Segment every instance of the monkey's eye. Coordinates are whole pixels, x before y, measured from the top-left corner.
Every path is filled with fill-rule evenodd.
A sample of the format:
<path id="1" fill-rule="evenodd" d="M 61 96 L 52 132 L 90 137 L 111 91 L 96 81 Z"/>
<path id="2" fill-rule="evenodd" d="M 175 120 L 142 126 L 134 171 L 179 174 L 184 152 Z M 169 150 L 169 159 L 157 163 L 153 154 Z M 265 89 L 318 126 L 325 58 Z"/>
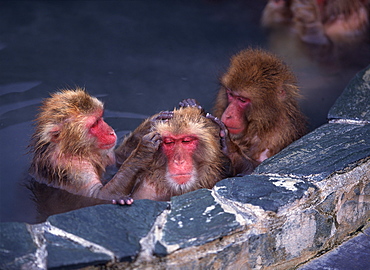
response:
<path id="1" fill-rule="evenodd" d="M 91 128 L 92 128 L 96 127 L 99 123 L 101 119 L 97 119 L 92 125 Z"/>
<path id="2" fill-rule="evenodd" d="M 189 143 L 190 143 L 194 141 L 196 139 L 192 137 L 185 137 L 184 139 L 183 137 L 182 143 L 186 143 L 184 144 Z"/>
<path id="3" fill-rule="evenodd" d="M 240 97 L 238 97 L 238 101 L 242 102 L 240 103 L 246 103 L 250 101 L 246 98 Z"/>
<path id="4" fill-rule="evenodd" d="M 163 140 L 163 144 L 170 145 L 170 144 L 174 144 L 174 140 L 170 138 L 164 138 Z"/>

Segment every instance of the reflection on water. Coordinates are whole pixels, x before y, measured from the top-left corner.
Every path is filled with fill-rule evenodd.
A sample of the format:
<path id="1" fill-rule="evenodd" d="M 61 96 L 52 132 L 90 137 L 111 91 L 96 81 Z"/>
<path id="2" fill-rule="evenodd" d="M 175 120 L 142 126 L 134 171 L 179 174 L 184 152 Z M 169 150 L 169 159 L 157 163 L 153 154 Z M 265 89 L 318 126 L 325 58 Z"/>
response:
<path id="1" fill-rule="evenodd" d="M 36 216 L 34 222 L 38 223 L 46 221 L 47 217 L 52 215 L 66 212 L 74 210 L 85 207 L 92 206 L 100 204 L 108 204 L 112 202 L 108 201 L 98 199 L 86 197 L 73 194 L 61 189 L 51 187 L 44 184 L 38 182 L 33 179 L 29 179 L 27 182 L 27 187 L 32 193 L 31 199 L 34 203 L 36 208 Z"/>
<path id="2" fill-rule="evenodd" d="M 370 63 L 370 51 L 368 43 L 340 45 L 310 46 L 301 42 L 289 31 L 266 32 L 260 28 L 260 18 L 265 1 L 182 1 L 163 1 L 147 1 L 33 1 L 18 3 L 14 1 L 3 2 L 0 11 L 0 119 L 0 221 L 17 221 L 36 222 L 42 220 L 49 214 L 72 209 L 73 205 L 87 205 L 101 203 L 94 200 L 77 198 L 73 195 L 36 183 L 30 183 L 31 189 L 24 188 L 30 179 L 27 172 L 30 161 L 27 146 L 33 131 L 32 123 L 41 100 L 57 89 L 79 86 L 86 88 L 90 94 L 98 97 L 105 102 L 105 121 L 116 130 L 119 137 L 136 128 L 148 115 L 152 115 L 161 110 L 171 110 L 184 98 L 196 98 L 206 110 L 210 111 L 218 88 L 218 78 L 228 65 L 230 56 L 249 46 L 258 46 L 273 51 L 284 59 L 296 73 L 303 97 L 301 103 L 302 111 L 308 116 L 312 129 L 325 123 L 327 112 L 352 77 Z M 38 218 L 36 209 L 42 213 Z M 36 205 L 31 197 L 37 198 Z"/>

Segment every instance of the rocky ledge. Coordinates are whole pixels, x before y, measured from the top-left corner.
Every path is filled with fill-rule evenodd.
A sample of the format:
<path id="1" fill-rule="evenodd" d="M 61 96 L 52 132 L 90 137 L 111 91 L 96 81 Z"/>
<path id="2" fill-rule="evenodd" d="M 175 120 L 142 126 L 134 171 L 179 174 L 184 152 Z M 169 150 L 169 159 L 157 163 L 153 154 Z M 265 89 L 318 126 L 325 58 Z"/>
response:
<path id="1" fill-rule="evenodd" d="M 74 269 L 79 268 L 102 269 L 196 269 L 289 269 L 294 268 L 335 247 L 368 225 L 370 214 L 370 66 L 357 74 L 328 113 L 329 122 L 305 136 L 259 166 L 253 175 L 222 180 L 211 190 L 202 189 L 173 198 L 170 203 L 145 200 L 138 200 L 131 206 L 99 205 L 49 217 L 46 222 L 34 225 L 19 223 L 0 223 L 0 269 Z"/>

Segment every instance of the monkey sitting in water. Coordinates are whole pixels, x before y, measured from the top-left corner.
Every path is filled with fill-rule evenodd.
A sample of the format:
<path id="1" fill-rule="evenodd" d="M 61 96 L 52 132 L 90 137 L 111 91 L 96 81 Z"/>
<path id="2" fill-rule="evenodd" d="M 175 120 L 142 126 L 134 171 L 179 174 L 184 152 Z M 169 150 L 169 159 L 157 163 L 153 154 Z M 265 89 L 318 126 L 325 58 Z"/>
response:
<path id="1" fill-rule="evenodd" d="M 228 171 L 229 167 L 229 160 L 224 154 L 220 140 L 220 133 L 222 126 L 211 116 L 205 116 L 200 108 L 192 106 L 176 108 L 173 112 L 164 112 L 156 115 L 144 121 L 135 131 L 130 134 L 116 150 L 117 163 L 124 166 L 125 162 L 132 154 L 133 150 L 140 146 L 142 143 L 146 143 L 142 138 L 149 135 L 152 140 L 152 162 L 146 167 L 137 173 L 136 180 L 131 182 L 126 194 L 130 195 L 134 199 L 168 200 L 173 196 L 179 195 L 202 188 L 211 188 L 220 180 L 231 175 Z"/>
<path id="2" fill-rule="evenodd" d="M 55 93 L 43 101 L 36 123 L 36 130 L 32 137 L 30 146 L 33 157 L 29 173 L 39 182 L 55 188 L 63 189 L 73 194 L 105 200 L 121 204 L 130 204 L 134 201 L 125 195 L 120 188 L 123 179 L 127 180 L 135 175 L 135 171 L 140 169 L 139 166 L 145 164 L 141 155 L 133 155 L 123 166 L 126 170 L 121 169 L 117 175 L 104 186 L 101 180 L 107 166 L 115 164 L 114 148 L 116 144 L 117 137 L 114 131 L 103 119 L 103 103 L 90 95 L 82 89 L 78 88 L 74 90 L 64 90 Z M 138 149 L 142 155 L 146 149 Z M 142 144 L 142 148 L 146 145 Z"/>

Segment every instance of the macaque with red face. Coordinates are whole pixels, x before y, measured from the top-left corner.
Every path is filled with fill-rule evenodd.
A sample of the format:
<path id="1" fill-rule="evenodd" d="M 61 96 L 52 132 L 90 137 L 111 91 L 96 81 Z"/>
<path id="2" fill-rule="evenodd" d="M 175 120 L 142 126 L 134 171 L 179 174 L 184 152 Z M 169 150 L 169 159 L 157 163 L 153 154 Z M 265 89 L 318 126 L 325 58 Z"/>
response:
<path id="1" fill-rule="evenodd" d="M 142 123 L 135 131 L 130 134 L 116 150 L 117 160 L 118 164 L 124 163 L 126 159 L 133 155 L 132 150 L 140 146 L 143 142 L 142 138 L 144 133 L 149 138 L 153 138 L 158 143 L 152 143 L 152 163 L 136 173 L 136 181 L 132 182 L 127 194 L 136 199 L 168 200 L 173 196 L 180 195 L 190 191 L 202 188 L 212 188 L 216 182 L 227 176 L 228 159 L 223 153 L 220 141 L 220 126 L 215 121 L 204 115 L 201 109 L 194 107 L 184 107 L 170 112 L 166 112 L 155 115 Z M 136 151 L 136 155 L 141 151 Z M 148 151 L 145 156 L 149 155 Z"/>
<path id="2" fill-rule="evenodd" d="M 273 54 L 257 49 L 247 49 L 233 56 L 227 72 L 220 79 L 221 88 L 218 93 L 214 109 L 214 115 L 220 118 L 228 129 L 231 141 L 228 146 L 229 156 L 237 174 L 244 174 L 249 173 L 243 166 L 247 168 L 252 164 L 256 166 L 266 159 L 274 155 L 305 133 L 306 129 L 306 120 L 299 110 L 297 100 L 299 96 L 295 77 L 285 64 Z"/>
<path id="3" fill-rule="evenodd" d="M 63 189 L 74 194 L 106 200 L 110 200 L 122 204 L 132 204 L 132 199 L 124 196 L 120 189 L 120 182 L 114 178 L 104 187 L 101 180 L 107 166 L 115 164 L 115 158 L 114 149 L 117 137 L 114 131 L 103 119 L 103 105 L 101 101 L 89 95 L 82 89 L 65 90 L 52 94 L 50 98 L 45 99 L 41 107 L 36 123 L 36 130 L 32 138 L 30 147 L 34 155 L 30 169 L 30 173 L 37 181 L 53 187 Z M 121 169 L 117 177 L 130 179 L 135 172 L 132 168 L 125 170 Z M 127 160 L 125 168 L 131 168 L 131 162 L 135 163 L 138 170 L 137 162 L 135 158 Z"/>
<path id="4" fill-rule="evenodd" d="M 367 34 L 369 22 L 369 0 L 275 0 L 269 0 L 263 12 L 261 21 L 263 26 L 268 27 L 275 27 L 279 24 L 291 23 L 293 28 L 298 34 L 303 41 L 310 43 L 324 44 L 330 41 L 353 41 L 354 38 L 361 38 Z"/>

